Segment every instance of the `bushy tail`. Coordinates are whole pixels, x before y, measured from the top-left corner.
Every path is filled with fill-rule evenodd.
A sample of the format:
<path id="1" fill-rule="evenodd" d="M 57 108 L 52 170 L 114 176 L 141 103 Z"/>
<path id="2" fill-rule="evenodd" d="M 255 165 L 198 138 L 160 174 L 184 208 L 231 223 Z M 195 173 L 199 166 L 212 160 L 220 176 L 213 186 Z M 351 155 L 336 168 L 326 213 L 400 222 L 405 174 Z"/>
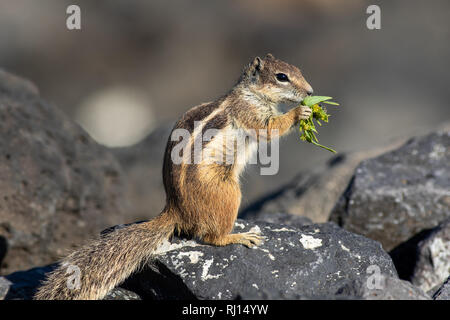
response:
<path id="1" fill-rule="evenodd" d="M 166 211 L 157 217 L 147 222 L 131 225 L 104 235 L 71 254 L 61 262 L 57 269 L 50 273 L 35 295 L 34 299 L 45 300 L 91 300 L 103 298 L 109 291 L 122 282 L 151 257 L 158 246 L 172 235 L 175 224 L 171 216 Z"/>

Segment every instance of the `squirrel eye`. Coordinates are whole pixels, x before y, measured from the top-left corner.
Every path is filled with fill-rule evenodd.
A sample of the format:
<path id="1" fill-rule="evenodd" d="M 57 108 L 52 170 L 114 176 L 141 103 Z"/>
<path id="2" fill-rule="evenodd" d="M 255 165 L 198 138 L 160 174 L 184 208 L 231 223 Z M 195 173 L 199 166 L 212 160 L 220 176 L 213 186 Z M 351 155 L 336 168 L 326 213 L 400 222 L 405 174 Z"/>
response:
<path id="1" fill-rule="evenodd" d="M 277 73 L 276 75 L 276 79 L 281 82 L 285 82 L 289 81 L 288 76 L 286 74 L 282 73 Z"/>

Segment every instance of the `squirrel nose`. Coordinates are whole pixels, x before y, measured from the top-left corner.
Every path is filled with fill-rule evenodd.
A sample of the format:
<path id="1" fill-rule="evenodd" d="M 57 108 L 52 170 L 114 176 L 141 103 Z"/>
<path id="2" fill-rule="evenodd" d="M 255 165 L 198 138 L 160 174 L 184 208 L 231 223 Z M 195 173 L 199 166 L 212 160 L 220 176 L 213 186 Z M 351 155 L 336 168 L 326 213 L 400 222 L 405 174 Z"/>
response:
<path id="1" fill-rule="evenodd" d="M 311 88 L 306 91 L 306 92 L 308 96 L 311 96 L 313 93 L 314 92 L 312 88 Z"/>

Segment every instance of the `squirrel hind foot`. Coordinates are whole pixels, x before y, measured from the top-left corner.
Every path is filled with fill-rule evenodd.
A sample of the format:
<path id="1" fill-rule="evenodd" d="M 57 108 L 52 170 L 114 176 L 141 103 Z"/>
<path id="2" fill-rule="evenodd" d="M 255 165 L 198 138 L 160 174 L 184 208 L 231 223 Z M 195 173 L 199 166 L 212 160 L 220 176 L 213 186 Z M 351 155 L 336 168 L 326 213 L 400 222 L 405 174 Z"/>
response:
<path id="1" fill-rule="evenodd" d="M 220 237 L 214 236 L 206 236 L 203 240 L 205 243 L 217 246 L 225 246 L 231 244 L 241 244 L 247 247 L 251 248 L 258 245 L 262 243 L 263 237 L 258 233 L 249 231 L 251 232 L 240 233 L 234 234 L 228 234 L 224 236 Z"/>

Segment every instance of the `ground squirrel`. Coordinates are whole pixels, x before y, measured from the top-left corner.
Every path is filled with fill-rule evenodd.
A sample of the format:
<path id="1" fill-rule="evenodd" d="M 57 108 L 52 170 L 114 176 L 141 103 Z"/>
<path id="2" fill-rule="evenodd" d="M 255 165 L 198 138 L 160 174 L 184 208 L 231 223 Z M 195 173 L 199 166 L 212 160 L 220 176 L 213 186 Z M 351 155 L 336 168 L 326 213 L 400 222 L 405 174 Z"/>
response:
<path id="1" fill-rule="evenodd" d="M 209 161 L 175 163 L 170 156 L 177 142 L 170 138 L 166 147 L 163 168 L 163 178 L 166 195 L 166 205 L 160 215 L 153 219 L 139 224 L 133 224 L 104 235 L 66 257 L 54 271 L 50 273 L 35 295 L 35 299 L 101 299 L 112 289 L 128 277 L 152 256 L 159 245 L 177 230 L 198 239 L 207 244 L 222 246 L 230 244 L 242 244 L 249 247 L 260 243 L 261 235 L 252 232 L 231 234 L 241 201 L 239 178 L 244 166 L 236 163 L 213 163 Z M 256 57 L 244 70 L 236 85 L 225 95 L 215 101 L 202 104 L 187 111 L 175 125 L 173 129 L 186 129 L 190 135 L 188 149 L 192 146 L 196 136 L 203 133 L 206 128 L 216 128 L 218 134 L 208 142 L 202 142 L 201 148 L 205 151 L 222 151 L 224 147 L 217 136 L 229 136 L 235 134 L 233 128 L 247 131 L 251 129 L 267 132 L 266 139 L 271 140 L 274 131 L 279 137 L 285 134 L 300 120 L 308 118 L 312 112 L 309 107 L 297 106 L 286 113 L 280 113 L 279 104 L 299 104 L 307 95 L 311 95 L 313 91 L 298 68 L 275 58 L 269 53 L 265 58 Z M 79 287 L 68 286 L 67 266 L 76 266 L 80 270 Z M 244 146 L 247 153 L 254 149 L 254 143 L 249 143 Z M 194 127 L 194 122 L 201 124 Z M 184 158 L 192 156 L 183 154 Z"/>

